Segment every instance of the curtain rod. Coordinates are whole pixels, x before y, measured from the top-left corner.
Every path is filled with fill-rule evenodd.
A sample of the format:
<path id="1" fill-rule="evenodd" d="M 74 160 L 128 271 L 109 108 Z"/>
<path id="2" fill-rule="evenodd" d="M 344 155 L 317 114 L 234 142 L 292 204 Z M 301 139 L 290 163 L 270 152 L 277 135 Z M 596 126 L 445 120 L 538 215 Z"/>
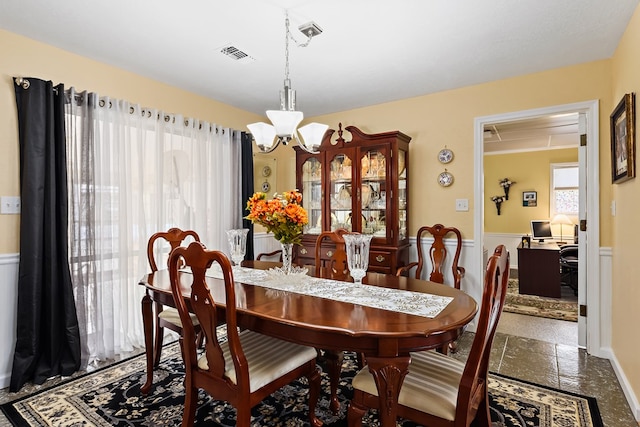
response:
<path id="1" fill-rule="evenodd" d="M 28 89 L 30 86 L 29 80 L 20 76 L 14 78 L 15 83 L 24 89 Z M 176 114 L 167 114 L 162 117 L 166 123 L 170 122 L 175 123 L 175 118 Z M 151 110 L 147 108 L 141 108 L 141 114 L 144 118 L 145 114 L 151 119 Z M 189 121 L 193 122 L 197 119 L 190 118 L 184 119 L 184 126 L 189 126 Z M 83 96 L 77 92 L 74 96 L 75 101 L 81 101 Z M 220 128 L 219 126 L 215 126 L 215 132 L 219 134 L 219 130 L 222 129 L 222 134 L 225 135 L 225 128 Z M 99 99 L 99 107 L 105 107 L 106 103 L 104 99 Z M 134 106 L 129 106 L 129 114 L 134 114 L 135 110 Z M 209 127 L 209 131 L 213 131 L 214 127 L 210 125 Z M 111 108 L 113 104 L 110 100 L 108 108 Z M 161 119 L 160 112 L 157 115 L 157 120 Z M 57 94 L 57 88 L 53 87 L 53 91 Z M 202 130 L 202 123 L 200 123 L 198 128 Z M 231 128 L 232 134 L 238 130 L 232 129 Z"/>

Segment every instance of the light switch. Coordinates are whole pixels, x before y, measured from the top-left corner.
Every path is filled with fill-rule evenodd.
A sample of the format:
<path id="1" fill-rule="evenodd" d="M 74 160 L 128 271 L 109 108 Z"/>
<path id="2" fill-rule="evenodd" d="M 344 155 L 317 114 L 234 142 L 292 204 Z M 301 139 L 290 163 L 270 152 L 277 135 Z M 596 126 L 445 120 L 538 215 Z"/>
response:
<path id="1" fill-rule="evenodd" d="M 21 204 L 19 196 L 0 196 L 0 214 L 19 214 L 20 212 Z"/>
<path id="2" fill-rule="evenodd" d="M 469 209 L 468 203 L 468 199 L 456 199 L 456 211 L 468 211 Z"/>

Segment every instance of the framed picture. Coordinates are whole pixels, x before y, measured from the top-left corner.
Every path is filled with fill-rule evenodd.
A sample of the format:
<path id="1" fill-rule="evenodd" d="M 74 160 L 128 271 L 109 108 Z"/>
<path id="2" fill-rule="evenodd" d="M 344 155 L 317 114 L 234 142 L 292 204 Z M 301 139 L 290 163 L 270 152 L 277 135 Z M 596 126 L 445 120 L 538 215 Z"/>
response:
<path id="1" fill-rule="evenodd" d="M 612 179 L 613 184 L 620 183 L 629 179 L 635 177 L 635 93 L 624 94 L 624 96 L 610 116 Z"/>
<path id="2" fill-rule="evenodd" d="M 523 200 L 522 202 L 524 207 L 533 207 L 537 206 L 537 192 L 535 191 L 524 191 L 523 194 Z"/>

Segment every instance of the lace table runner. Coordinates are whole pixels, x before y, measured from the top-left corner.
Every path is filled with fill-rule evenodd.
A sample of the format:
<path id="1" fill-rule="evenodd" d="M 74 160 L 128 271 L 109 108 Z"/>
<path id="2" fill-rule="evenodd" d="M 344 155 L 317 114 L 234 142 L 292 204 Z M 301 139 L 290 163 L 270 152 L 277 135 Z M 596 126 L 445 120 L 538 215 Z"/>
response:
<path id="1" fill-rule="evenodd" d="M 302 273 L 286 276 L 275 274 L 268 270 L 262 270 L 233 266 L 233 273 L 235 281 L 276 290 L 319 297 L 359 305 L 431 318 L 437 316 L 452 301 L 452 297 L 441 296 L 424 293 L 393 289 L 367 285 L 357 285 L 353 283 L 312 277 Z M 223 279 L 219 265 L 215 264 L 207 273 L 208 276 Z"/>

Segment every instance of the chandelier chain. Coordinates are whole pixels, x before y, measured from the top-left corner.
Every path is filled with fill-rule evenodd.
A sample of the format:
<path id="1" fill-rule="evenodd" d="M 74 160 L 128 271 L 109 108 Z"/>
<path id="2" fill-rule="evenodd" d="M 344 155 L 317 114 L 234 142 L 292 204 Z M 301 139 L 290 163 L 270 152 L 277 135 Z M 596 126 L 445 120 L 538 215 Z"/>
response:
<path id="1" fill-rule="evenodd" d="M 288 11 L 286 14 L 285 23 L 286 27 L 285 42 L 285 81 L 289 81 L 289 49 L 290 27 L 289 20 Z"/>

